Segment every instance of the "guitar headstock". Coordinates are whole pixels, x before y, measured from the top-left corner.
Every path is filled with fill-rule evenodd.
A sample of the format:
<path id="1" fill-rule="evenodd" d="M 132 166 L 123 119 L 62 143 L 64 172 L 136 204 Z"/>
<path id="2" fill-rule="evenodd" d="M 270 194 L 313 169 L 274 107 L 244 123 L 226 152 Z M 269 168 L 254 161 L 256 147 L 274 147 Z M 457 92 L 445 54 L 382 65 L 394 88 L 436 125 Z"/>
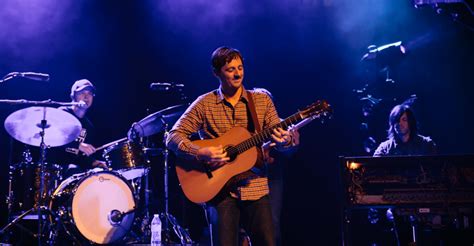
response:
<path id="1" fill-rule="evenodd" d="M 308 118 L 318 118 L 329 117 L 332 115 L 333 111 L 329 103 L 325 100 L 318 100 L 305 108 L 305 109 L 299 111 L 300 114 L 303 119 Z"/>

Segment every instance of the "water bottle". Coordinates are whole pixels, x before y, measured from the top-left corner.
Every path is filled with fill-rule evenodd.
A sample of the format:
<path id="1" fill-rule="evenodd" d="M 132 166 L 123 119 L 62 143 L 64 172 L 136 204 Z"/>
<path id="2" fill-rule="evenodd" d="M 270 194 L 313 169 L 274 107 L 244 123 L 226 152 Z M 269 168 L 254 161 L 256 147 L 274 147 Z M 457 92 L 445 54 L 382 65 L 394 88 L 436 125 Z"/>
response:
<path id="1" fill-rule="evenodd" d="M 162 226 L 159 214 L 154 214 L 154 216 L 151 223 L 151 238 L 150 243 L 151 241 L 151 246 L 161 246 L 161 236 Z"/>

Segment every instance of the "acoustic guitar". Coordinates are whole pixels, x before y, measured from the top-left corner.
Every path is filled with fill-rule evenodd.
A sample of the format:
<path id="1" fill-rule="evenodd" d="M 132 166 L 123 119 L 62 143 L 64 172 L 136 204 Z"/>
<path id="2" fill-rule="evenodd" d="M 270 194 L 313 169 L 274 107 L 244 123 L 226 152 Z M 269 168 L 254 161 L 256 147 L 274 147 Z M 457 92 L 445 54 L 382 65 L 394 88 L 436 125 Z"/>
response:
<path id="1" fill-rule="evenodd" d="M 277 124 L 265 129 L 258 133 L 253 135 L 245 127 L 234 127 L 220 137 L 213 139 L 197 140 L 192 143 L 202 147 L 208 147 L 222 145 L 230 159 L 226 164 L 214 169 L 204 162 L 179 159 L 176 165 L 176 172 L 182 189 L 186 197 L 191 201 L 195 203 L 201 203 L 209 201 L 218 194 L 218 193 L 231 178 L 252 168 L 257 160 L 257 147 L 271 138 L 273 129 L 278 128 L 288 129 L 288 127 L 309 118 L 318 118 L 323 119 L 332 114 L 332 110 L 330 106 L 325 100 L 316 102 L 301 110 Z"/>

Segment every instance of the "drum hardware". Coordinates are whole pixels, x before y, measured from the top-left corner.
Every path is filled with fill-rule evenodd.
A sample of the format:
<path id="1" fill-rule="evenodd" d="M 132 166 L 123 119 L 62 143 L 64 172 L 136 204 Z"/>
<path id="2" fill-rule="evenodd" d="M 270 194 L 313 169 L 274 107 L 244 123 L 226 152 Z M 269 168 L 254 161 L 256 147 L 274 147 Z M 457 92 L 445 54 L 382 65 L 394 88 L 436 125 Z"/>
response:
<path id="1" fill-rule="evenodd" d="M 144 147 L 143 150 L 144 153 L 148 156 L 157 156 L 162 155 L 164 150 L 161 148 L 148 148 Z"/>
<path id="2" fill-rule="evenodd" d="M 81 123 L 72 115 L 64 111 L 59 109 L 44 106 L 40 107 L 31 107 L 19 110 L 14 112 L 7 117 L 4 124 L 6 130 L 12 138 L 29 145 L 40 147 L 39 178 L 39 193 L 37 205 L 28 210 L 13 220 L 0 230 L 0 234 L 4 234 L 10 228 L 15 225 L 22 226 L 18 224 L 25 216 L 36 213 L 38 221 L 37 233 L 32 235 L 38 240 L 38 245 L 42 245 L 42 237 L 44 237 L 44 230 L 49 224 L 43 224 L 44 219 L 43 215 L 48 215 L 54 218 L 54 213 L 45 206 L 44 207 L 45 198 L 43 194 L 45 187 L 46 155 L 46 148 L 61 146 L 73 141 L 79 134 L 81 128 Z M 19 103 L 31 102 L 24 100 Z"/>
<path id="3" fill-rule="evenodd" d="M 179 238 L 181 245 L 192 245 L 193 242 L 189 234 L 189 232 L 179 225 L 175 217 L 170 214 L 167 214 L 167 216 L 165 216 L 166 220 L 170 222 L 168 223 L 171 224 L 175 233 L 175 235 Z"/>
<path id="4" fill-rule="evenodd" d="M 23 99 L 0 99 L 0 103 L 4 103 L 14 105 L 26 105 L 45 106 L 80 106 L 84 104 L 83 102 L 64 102 L 54 101 L 50 99 L 40 101 L 36 101 Z"/>
<path id="5" fill-rule="evenodd" d="M 174 124 L 187 108 L 190 104 L 187 103 L 183 104 L 171 106 L 151 114 L 138 122 L 133 124 L 128 133 L 129 139 L 148 137 L 159 132 L 163 132 L 163 143 L 165 144 L 165 148 L 160 152 L 163 156 L 164 180 L 164 202 L 165 212 L 159 217 L 164 218 L 163 228 L 164 234 L 163 243 L 171 243 L 170 230 L 170 222 L 172 223 L 176 234 L 180 239 L 182 245 L 187 245 L 183 243 L 183 238 L 181 235 L 186 234 L 190 242 L 192 242 L 189 236 L 185 230 L 183 230 L 183 234 L 180 234 L 180 230 L 176 231 L 176 228 L 181 228 L 173 217 L 169 212 L 169 202 L 168 171 L 169 167 L 168 165 L 169 151 L 166 145 L 166 140 L 169 134 L 169 126 Z M 165 92 L 171 89 L 179 89 L 176 91 L 180 92 L 180 97 L 181 101 L 186 101 L 187 99 L 183 89 L 184 85 L 180 84 L 171 83 L 169 88 L 165 88 Z M 153 90 L 160 88 L 167 83 L 152 83 L 149 87 Z"/>
<path id="6" fill-rule="evenodd" d="M 146 175 L 148 175 L 149 171 L 149 168 L 132 168 L 130 169 L 118 170 L 117 173 L 124 177 L 127 180 L 132 182 L 132 183 L 138 179 Z"/>
<path id="7" fill-rule="evenodd" d="M 180 117 L 187 107 L 187 104 L 182 104 L 178 105 L 175 105 L 158 111 L 147 116 L 141 120 L 137 122 L 133 123 L 127 135 L 130 140 L 134 140 L 138 138 L 144 137 L 148 137 L 154 134 L 162 132 L 166 125 L 172 125 Z"/>
<path id="8" fill-rule="evenodd" d="M 13 226 L 17 226 L 26 232 L 33 237 L 38 239 L 38 245 L 40 245 L 42 236 L 47 236 L 47 244 L 51 244 L 51 231 L 50 224 L 42 224 L 42 220 L 47 221 L 47 216 L 49 216 L 55 220 L 56 220 L 56 214 L 54 213 L 45 206 L 41 206 L 37 208 L 33 207 L 15 218 L 3 228 L 1 229 L 0 234 L 3 234 L 9 230 Z M 35 233 L 31 231 L 25 227 L 18 223 L 26 219 L 33 219 L 38 220 L 38 231 Z M 27 218 L 35 213 L 36 211 L 38 215 L 31 218 Z M 47 232 L 50 231 L 50 235 L 43 235 L 43 232 Z"/>
<path id="9" fill-rule="evenodd" d="M 165 218 L 163 230 L 165 231 L 165 236 L 164 240 L 166 240 L 170 241 L 170 226 L 169 222 L 171 217 L 172 217 L 169 213 L 169 190 L 168 183 L 169 185 L 168 176 L 169 178 L 168 172 L 169 166 L 168 168 L 168 163 L 169 151 L 167 147 L 166 146 L 163 152 L 163 156 L 164 180 L 164 200 L 165 210 L 162 216 Z M 163 141 L 165 142 L 169 134 L 168 127 L 166 123 L 164 127 Z"/>
<path id="10" fill-rule="evenodd" d="M 182 104 L 169 107 L 158 111 L 149 115 L 137 122 L 133 123 L 127 134 L 128 138 L 133 141 L 141 141 L 142 139 L 158 133 L 163 133 L 162 143 L 166 144 L 166 139 L 169 134 L 169 126 L 174 124 L 186 109 L 188 105 L 186 104 Z M 174 230 L 174 232 L 181 242 L 187 241 L 191 241 L 188 233 L 182 228 L 178 224 L 176 220 L 169 212 L 169 190 L 168 181 L 169 173 L 168 174 L 169 167 L 168 162 L 169 151 L 166 147 L 162 149 L 160 148 L 149 148 L 146 146 L 142 149 L 146 156 L 154 156 L 163 155 L 163 165 L 164 171 L 163 175 L 164 185 L 164 213 L 162 213 L 163 223 L 163 229 L 164 235 L 163 242 L 171 242 L 171 231 Z M 144 203 L 146 216 L 145 216 L 143 224 L 148 227 L 150 218 L 149 210 L 149 195 L 150 191 L 148 185 L 148 173 L 144 175 L 145 181 L 145 199 Z"/>
<path id="11" fill-rule="evenodd" d="M 126 138 L 122 138 L 111 143 L 107 144 L 107 147 L 105 147 L 102 155 L 110 169 L 116 170 L 120 170 L 137 168 L 143 166 L 149 162 L 143 152 L 143 148 L 141 143 L 136 141 L 131 141 Z"/>
<path id="12" fill-rule="evenodd" d="M 126 136 L 125 138 L 122 138 L 109 143 L 108 143 L 96 148 L 96 152 L 101 150 L 103 149 L 107 149 L 111 147 L 117 146 L 120 142 L 127 140 Z"/>
<path id="13" fill-rule="evenodd" d="M 15 111 L 6 118 L 4 125 L 7 132 L 15 139 L 25 144 L 40 147 L 41 147 L 44 142 L 43 151 L 48 147 L 56 147 L 65 145 L 75 140 L 79 135 L 82 128 L 81 124 L 77 118 L 65 111 L 60 109 L 42 106 L 33 106 Z"/>
<path id="14" fill-rule="evenodd" d="M 137 222 L 140 233 L 141 231 L 141 236 L 135 234 L 133 235 L 134 239 L 138 242 L 148 242 L 150 235 L 150 223 L 149 200 L 151 191 L 149 185 L 150 162 L 148 158 L 151 155 L 147 152 L 148 148 L 145 148 L 143 142 L 143 137 L 139 137 L 135 129 L 137 123 L 133 123 L 128 135 L 129 142 L 141 146 L 141 150 L 140 154 L 143 154 L 143 158 L 145 159 L 147 164 L 145 168 L 138 168 L 136 167 L 131 169 L 119 171 L 123 177 L 129 180 L 136 190 L 137 194 L 137 199 L 139 199 L 142 194 L 144 201 L 140 204 L 144 207 L 139 207 L 141 218 Z M 142 191 L 142 181 L 144 181 L 144 186 Z M 143 191 L 143 194 L 140 192 Z"/>
<path id="15" fill-rule="evenodd" d="M 128 211 L 124 212 L 119 211 L 115 209 L 111 211 L 110 211 L 107 217 L 111 225 L 116 226 L 120 225 L 125 215 L 127 215 L 131 213 L 134 213 L 136 209 L 132 209 Z"/>
<path id="16" fill-rule="evenodd" d="M 150 170 L 148 156 L 145 152 L 142 142 L 135 139 L 128 139 L 127 137 L 119 139 L 96 148 L 96 151 L 103 150 L 102 157 L 105 159 L 110 170 L 121 177 L 127 180 L 134 192 L 133 193 L 135 200 L 140 202 L 135 209 L 136 218 L 133 223 L 132 229 L 129 229 L 127 235 L 124 235 L 123 240 L 130 242 L 147 242 L 149 236 L 145 233 L 148 227 L 149 213 L 148 211 L 149 197 L 148 176 Z M 114 211 L 111 211 L 109 215 L 109 222 L 115 223 L 114 218 L 117 218 L 118 212 L 124 213 L 123 211 L 118 210 Z"/>
<path id="17" fill-rule="evenodd" d="M 163 155 L 163 164 L 164 172 L 163 176 L 164 182 L 164 213 L 161 214 L 162 219 L 164 219 L 163 224 L 164 237 L 163 242 L 171 242 L 171 226 L 182 244 L 183 245 L 187 245 L 186 243 L 192 242 L 188 233 L 178 224 L 176 219 L 169 212 L 169 185 L 168 187 L 169 181 L 169 163 L 168 165 L 169 157 L 169 150 L 165 147 L 162 153 Z M 163 136 L 163 142 L 165 142 L 169 134 L 168 125 L 166 122 L 163 126 L 164 133 Z"/>
<path id="18" fill-rule="evenodd" d="M 8 193 L 6 202 L 8 209 L 8 218 L 12 215 L 15 198 L 15 195 L 13 190 L 14 174 L 15 168 L 12 164 L 11 166 L 10 164 L 9 169 L 8 191 Z M 32 163 L 33 157 L 32 159 L 31 153 L 29 149 L 26 149 L 22 154 L 22 162 L 25 163 Z"/>
<path id="19" fill-rule="evenodd" d="M 123 238 L 130 230 L 134 221 L 137 205 L 133 190 L 128 181 L 124 179 L 121 175 L 113 171 L 105 171 L 98 169 L 94 169 L 68 178 L 62 182 L 54 192 L 49 205 L 50 211 L 57 211 L 58 215 L 60 219 L 56 225 L 56 228 L 62 227 L 69 237 L 73 237 L 80 245 L 82 242 L 89 243 L 104 244 L 113 243 Z"/>
<path id="20" fill-rule="evenodd" d="M 50 196 L 53 190 L 58 186 L 62 177 L 61 175 L 62 167 L 56 164 L 45 164 L 44 185 L 42 189 L 40 189 L 40 165 L 34 162 L 30 159 L 29 161 L 24 159 L 22 162 L 15 164 L 9 166 L 9 181 L 7 201 L 9 217 L 20 214 L 31 208 L 40 206 L 39 201 L 40 196 L 44 199 Z M 25 152 L 30 153 L 27 149 Z"/>

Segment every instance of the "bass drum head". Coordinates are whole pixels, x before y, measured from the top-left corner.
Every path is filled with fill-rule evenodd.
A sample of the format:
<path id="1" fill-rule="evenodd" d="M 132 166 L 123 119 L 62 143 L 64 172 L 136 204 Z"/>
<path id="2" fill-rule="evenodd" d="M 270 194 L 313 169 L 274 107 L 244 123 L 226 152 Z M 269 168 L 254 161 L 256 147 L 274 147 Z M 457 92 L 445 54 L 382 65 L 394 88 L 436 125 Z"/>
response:
<path id="1" fill-rule="evenodd" d="M 120 177 L 112 173 L 106 172 L 94 173 L 82 180 L 75 191 L 72 202 L 72 215 L 74 223 L 80 233 L 86 238 L 94 243 L 103 244 L 111 243 L 123 237 L 130 229 L 134 219 L 134 213 L 132 212 L 123 216 L 121 222 L 114 223 L 110 218 L 112 211 L 125 213 L 131 211 L 135 208 L 135 201 L 130 186 Z"/>

